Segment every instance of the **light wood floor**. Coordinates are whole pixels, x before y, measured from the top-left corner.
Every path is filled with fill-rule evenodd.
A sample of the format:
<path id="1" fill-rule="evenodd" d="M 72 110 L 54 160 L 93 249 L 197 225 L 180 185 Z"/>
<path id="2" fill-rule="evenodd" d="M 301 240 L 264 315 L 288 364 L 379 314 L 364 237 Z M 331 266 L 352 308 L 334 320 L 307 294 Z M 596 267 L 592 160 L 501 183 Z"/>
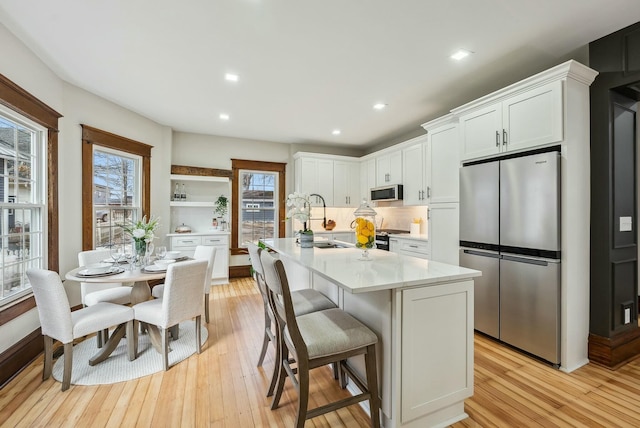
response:
<path id="1" fill-rule="evenodd" d="M 270 401 L 264 396 L 273 364 L 273 351 L 269 351 L 263 368 L 255 367 L 261 341 L 262 305 L 251 279 L 242 279 L 213 289 L 211 296 L 211 322 L 208 326 L 209 338 L 201 355 L 195 355 L 164 372 L 129 382 L 102 386 L 73 386 L 63 394 L 59 383 L 52 379 L 42 382 L 42 357 L 36 361 L 0 391 L 0 426 L 93 427 L 107 426 L 200 427 L 289 427 L 293 425 L 297 395 L 288 381 L 279 410 L 269 410 Z M 535 426 L 640 427 L 640 359 L 614 372 L 591 364 L 569 374 L 559 372 L 481 336 L 475 336 L 475 394 L 464 405 L 470 417 L 453 427 L 530 427 Z M 307 421 L 306 427 L 369 427 L 368 418 L 358 405 Z M 319 369 L 313 372 L 310 406 L 315 407 L 345 393 L 334 382 L 329 370 Z"/>

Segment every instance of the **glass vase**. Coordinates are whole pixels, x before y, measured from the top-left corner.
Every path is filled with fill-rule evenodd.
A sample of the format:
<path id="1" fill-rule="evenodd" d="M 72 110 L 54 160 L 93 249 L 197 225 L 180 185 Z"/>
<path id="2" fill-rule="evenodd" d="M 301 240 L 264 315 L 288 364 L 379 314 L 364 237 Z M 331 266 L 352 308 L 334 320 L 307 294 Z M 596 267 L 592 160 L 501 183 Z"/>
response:
<path id="1" fill-rule="evenodd" d="M 371 260 L 369 249 L 375 248 L 375 236 L 376 232 L 375 227 L 375 217 L 377 213 L 371 208 L 365 200 L 363 200 L 359 208 L 354 213 L 355 217 L 355 233 L 356 247 L 362 250 L 361 256 L 357 260 L 367 261 Z"/>
<path id="2" fill-rule="evenodd" d="M 136 258 L 136 263 L 134 264 L 138 267 L 142 267 L 144 258 L 147 250 L 147 243 L 143 240 L 135 240 L 134 242 Z"/>

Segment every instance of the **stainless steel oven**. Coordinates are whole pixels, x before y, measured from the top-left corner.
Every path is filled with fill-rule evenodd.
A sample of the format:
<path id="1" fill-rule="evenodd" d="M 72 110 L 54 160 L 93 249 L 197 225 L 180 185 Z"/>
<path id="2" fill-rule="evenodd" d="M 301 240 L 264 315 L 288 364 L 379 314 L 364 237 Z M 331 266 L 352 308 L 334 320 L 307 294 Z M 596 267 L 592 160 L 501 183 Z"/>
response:
<path id="1" fill-rule="evenodd" d="M 381 250 L 390 251 L 389 242 L 389 234 L 406 234 L 410 232 L 405 230 L 387 229 L 381 229 L 376 232 L 375 240 L 376 248 Z"/>

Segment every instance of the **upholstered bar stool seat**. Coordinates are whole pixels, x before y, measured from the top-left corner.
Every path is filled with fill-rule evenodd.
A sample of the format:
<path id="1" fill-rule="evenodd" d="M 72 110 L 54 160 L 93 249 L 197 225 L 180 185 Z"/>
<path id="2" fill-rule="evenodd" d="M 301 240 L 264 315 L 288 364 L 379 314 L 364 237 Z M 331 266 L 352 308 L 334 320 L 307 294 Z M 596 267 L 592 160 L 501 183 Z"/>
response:
<path id="1" fill-rule="evenodd" d="M 336 308 L 335 303 L 318 291 L 313 289 L 304 289 L 291 292 L 291 295 L 296 317 L 314 312 L 321 311 L 328 309 Z"/>
<path id="2" fill-rule="evenodd" d="M 342 352 L 347 352 L 378 343 L 378 338 L 370 329 L 350 315 L 340 309 L 335 308 L 303 315 L 296 318 L 300 332 L 307 348 L 309 358 L 313 359 Z M 292 342 L 288 329 L 284 329 L 285 340 Z"/>

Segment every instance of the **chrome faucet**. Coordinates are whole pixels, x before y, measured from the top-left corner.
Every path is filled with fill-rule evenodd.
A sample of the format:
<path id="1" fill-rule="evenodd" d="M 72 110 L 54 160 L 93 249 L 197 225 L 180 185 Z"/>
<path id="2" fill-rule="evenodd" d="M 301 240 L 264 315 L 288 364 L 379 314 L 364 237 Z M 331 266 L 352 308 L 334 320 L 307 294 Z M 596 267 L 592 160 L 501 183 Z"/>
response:
<path id="1" fill-rule="evenodd" d="M 323 206 L 323 220 L 322 227 L 325 228 L 326 226 L 326 204 L 325 200 L 321 195 L 313 193 L 308 196 L 316 196 L 322 200 Z M 312 218 L 308 219 L 311 220 L 311 219 Z"/>

